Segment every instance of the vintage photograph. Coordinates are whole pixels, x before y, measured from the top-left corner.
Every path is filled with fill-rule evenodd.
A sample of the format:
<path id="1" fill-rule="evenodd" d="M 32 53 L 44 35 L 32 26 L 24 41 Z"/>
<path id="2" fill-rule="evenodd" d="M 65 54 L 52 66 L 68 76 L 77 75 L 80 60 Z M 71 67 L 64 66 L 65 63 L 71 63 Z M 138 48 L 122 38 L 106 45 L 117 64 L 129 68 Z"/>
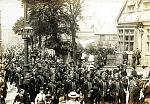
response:
<path id="1" fill-rule="evenodd" d="M 0 104 L 150 104 L 150 0 L 0 0 Z"/>

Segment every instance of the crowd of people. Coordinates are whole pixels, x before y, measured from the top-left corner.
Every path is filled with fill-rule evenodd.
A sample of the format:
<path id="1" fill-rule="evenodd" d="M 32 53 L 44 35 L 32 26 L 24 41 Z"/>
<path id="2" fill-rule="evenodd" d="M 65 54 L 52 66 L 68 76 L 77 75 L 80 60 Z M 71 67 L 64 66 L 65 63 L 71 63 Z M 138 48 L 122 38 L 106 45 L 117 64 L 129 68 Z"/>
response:
<path id="1" fill-rule="evenodd" d="M 78 103 L 73 104 L 105 104 L 105 102 L 116 104 L 127 104 L 125 103 L 134 104 L 144 104 L 142 103 L 149 100 L 148 98 L 150 94 L 150 91 L 148 91 L 149 84 L 147 80 L 142 80 L 142 76 L 138 75 L 135 69 L 133 69 L 130 76 L 128 76 L 127 71 L 127 67 L 124 63 L 117 67 L 119 68 L 111 69 L 111 70 L 100 68 L 95 66 L 88 70 L 85 64 L 80 63 L 77 65 L 72 61 L 66 64 L 62 58 L 46 53 L 42 55 L 37 55 L 36 58 L 31 58 L 30 65 L 24 66 L 23 62 L 23 58 L 22 51 L 10 51 L 4 55 L 4 59 L 3 64 L 5 64 L 4 72 L 0 74 L 5 80 L 9 86 L 10 85 L 15 84 L 18 90 L 18 93 L 14 100 L 14 104 L 19 102 L 22 104 L 29 104 L 33 103 L 38 104 L 59 104 L 59 102 L 63 101 L 63 103 L 70 104 L 68 103 L 73 97 L 73 101 Z M 1 86 L 0 89 L 3 88 L 4 93 L 2 94 L 5 100 L 7 93 L 6 91 L 7 87 L 5 82 L 4 85 L 6 86 Z M 74 93 L 76 95 L 70 95 Z M 6 103 L 1 103 L 4 104 Z"/>
<path id="2" fill-rule="evenodd" d="M 133 68 L 137 66 L 135 65 L 140 65 L 141 64 L 140 61 L 141 57 L 141 53 L 139 49 L 138 48 L 134 51 L 133 52 L 132 57 L 132 61 L 131 65 Z M 128 53 L 125 51 L 124 50 L 123 57 L 123 63 L 127 65 L 129 64 L 128 61 L 129 63 L 128 57 Z"/>

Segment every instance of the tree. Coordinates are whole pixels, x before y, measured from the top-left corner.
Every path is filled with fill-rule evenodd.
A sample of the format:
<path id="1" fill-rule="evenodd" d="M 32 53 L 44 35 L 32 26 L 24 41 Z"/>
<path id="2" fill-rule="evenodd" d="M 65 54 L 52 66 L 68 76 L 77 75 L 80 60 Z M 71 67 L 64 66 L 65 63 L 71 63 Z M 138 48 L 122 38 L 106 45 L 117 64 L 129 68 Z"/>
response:
<path id="1" fill-rule="evenodd" d="M 85 49 L 86 53 L 89 54 L 95 55 L 97 53 L 97 49 L 96 48 L 93 44 L 89 44 Z"/>
<path id="2" fill-rule="evenodd" d="M 46 47 L 53 48 L 55 49 L 56 53 L 60 53 L 61 49 L 63 43 L 61 39 L 61 34 L 65 34 L 73 36 L 72 37 L 72 46 L 75 51 L 75 38 L 76 30 L 79 29 L 77 24 L 78 20 L 81 16 L 81 4 L 80 0 L 21 0 L 23 4 L 26 1 L 28 3 L 29 11 L 29 20 L 30 24 L 33 28 L 34 31 L 33 36 L 37 38 L 38 37 L 39 44 L 39 48 L 41 48 L 41 41 L 42 37 L 45 37 L 45 39 L 44 43 Z M 17 29 L 15 24 L 14 29 L 16 29 Z M 17 30 L 13 30 L 15 31 Z"/>
<path id="3" fill-rule="evenodd" d="M 67 0 L 67 2 L 68 8 L 66 9 L 68 14 L 69 11 L 68 21 L 69 19 L 70 25 L 70 29 L 72 37 L 72 45 L 73 55 L 73 59 L 75 62 L 75 64 L 77 60 L 76 59 L 76 53 L 77 55 L 76 48 L 76 39 L 75 41 L 76 35 L 76 30 L 78 30 L 77 26 L 78 27 L 77 21 L 78 22 L 81 18 L 81 6 L 82 8 L 81 4 L 84 2 L 81 0 Z"/>
<path id="4" fill-rule="evenodd" d="M 76 48 L 77 52 L 77 57 L 76 55 L 77 60 L 80 60 L 82 56 L 83 51 L 84 53 L 84 49 L 82 45 L 83 44 L 77 43 L 77 48 L 76 46 L 77 50 Z"/>
<path id="5" fill-rule="evenodd" d="M 22 17 L 19 19 L 18 19 L 12 28 L 15 34 L 21 35 L 20 34 L 21 27 L 22 29 L 24 26 L 24 18 Z"/>

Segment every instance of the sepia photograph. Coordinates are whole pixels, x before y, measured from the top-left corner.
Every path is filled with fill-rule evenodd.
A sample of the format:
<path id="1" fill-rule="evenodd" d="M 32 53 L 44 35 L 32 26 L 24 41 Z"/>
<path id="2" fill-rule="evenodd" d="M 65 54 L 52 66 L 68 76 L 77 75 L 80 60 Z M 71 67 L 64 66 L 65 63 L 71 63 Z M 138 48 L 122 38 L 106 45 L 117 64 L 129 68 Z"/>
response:
<path id="1" fill-rule="evenodd" d="M 150 104 L 150 0 L 0 0 L 0 104 Z"/>

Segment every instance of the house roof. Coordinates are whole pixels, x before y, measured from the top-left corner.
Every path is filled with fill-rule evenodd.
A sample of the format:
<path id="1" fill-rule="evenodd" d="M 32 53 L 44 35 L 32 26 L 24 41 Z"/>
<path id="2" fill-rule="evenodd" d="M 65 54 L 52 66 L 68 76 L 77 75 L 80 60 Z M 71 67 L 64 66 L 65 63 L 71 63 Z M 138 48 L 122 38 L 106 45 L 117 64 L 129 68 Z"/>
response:
<path id="1" fill-rule="evenodd" d="M 117 18 L 117 22 L 118 24 L 127 23 L 132 23 L 143 22 L 150 21 L 150 17 L 149 13 L 150 15 L 150 10 L 145 8 L 143 7 L 145 6 L 141 5 L 143 0 L 138 0 L 138 2 L 136 2 L 135 7 L 136 5 L 136 9 L 132 11 L 126 11 L 126 7 L 131 5 L 129 4 L 128 6 L 128 2 L 131 0 L 126 0 L 125 4 L 124 5 L 121 10 L 121 11 L 118 16 Z"/>
<path id="2" fill-rule="evenodd" d="M 125 0 L 125 2 L 123 6 L 120 11 L 116 21 L 118 22 L 121 15 L 123 11 L 124 10 L 128 0 Z"/>

